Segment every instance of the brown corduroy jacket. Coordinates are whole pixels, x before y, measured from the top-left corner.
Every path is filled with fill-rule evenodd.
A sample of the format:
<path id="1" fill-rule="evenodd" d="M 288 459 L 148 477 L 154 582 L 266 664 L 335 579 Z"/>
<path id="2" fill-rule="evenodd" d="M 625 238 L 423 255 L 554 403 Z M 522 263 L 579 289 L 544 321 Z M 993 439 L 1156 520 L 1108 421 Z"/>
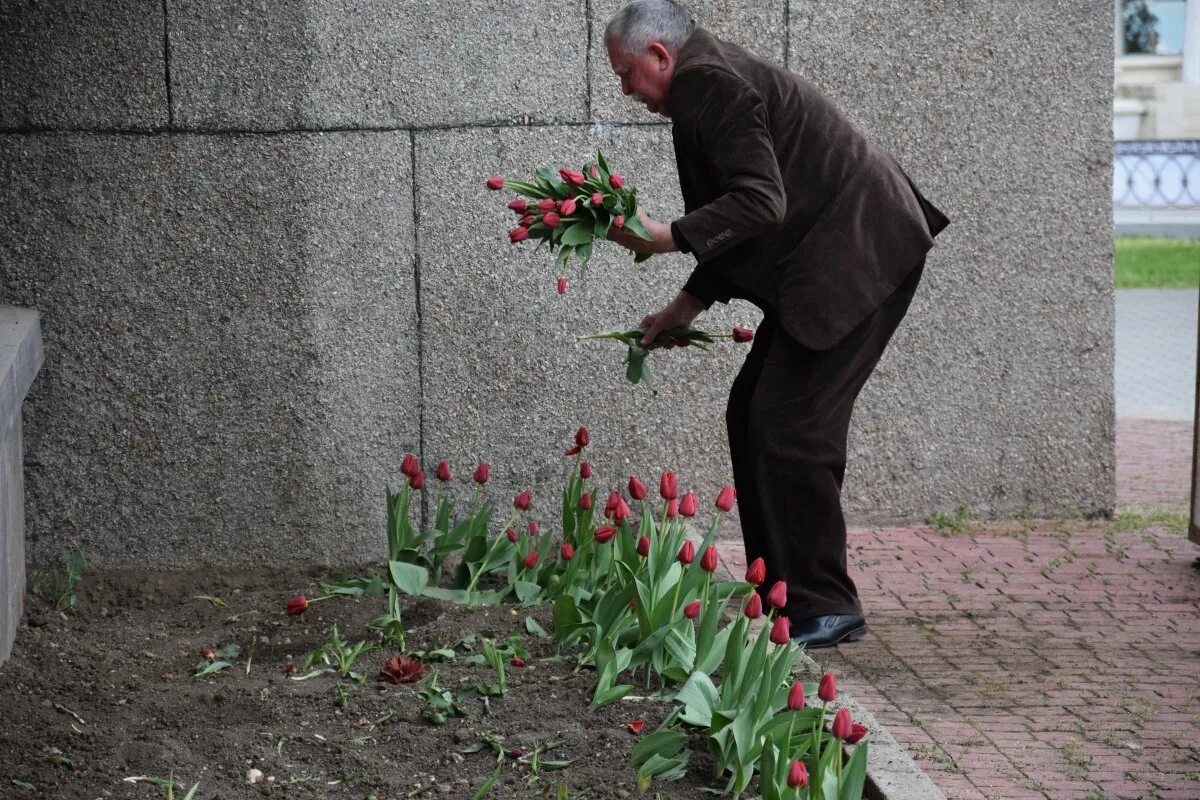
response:
<path id="1" fill-rule="evenodd" d="M 793 73 L 698 28 L 680 50 L 668 93 L 674 144 L 686 214 L 671 226 L 677 240 L 683 239 L 699 262 L 684 288 L 707 304 L 739 296 L 765 303 L 777 312 L 781 326 L 801 344 L 817 350 L 833 346 L 889 296 L 932 247 L 934 237 L 949 220 L 923 198 L 893 157 L 868 142 L 815 86 Z"/>

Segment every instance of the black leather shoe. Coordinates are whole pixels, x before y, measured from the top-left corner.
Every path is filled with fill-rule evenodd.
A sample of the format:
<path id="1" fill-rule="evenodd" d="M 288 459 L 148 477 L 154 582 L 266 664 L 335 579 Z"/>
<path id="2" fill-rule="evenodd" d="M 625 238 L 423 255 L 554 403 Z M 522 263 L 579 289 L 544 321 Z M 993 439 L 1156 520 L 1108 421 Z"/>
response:
<path id="1" fill-rule="evenodd" d="M 802 644 L 809 650 L 834 646 L 840 643 L 857 641 L 865 635 L 867 628 L 863 615 L 859 614 L 849 615 L 827 615 L 814 617 L 799 621 L 791 629 L 791 641 L 796 644 Z"/>

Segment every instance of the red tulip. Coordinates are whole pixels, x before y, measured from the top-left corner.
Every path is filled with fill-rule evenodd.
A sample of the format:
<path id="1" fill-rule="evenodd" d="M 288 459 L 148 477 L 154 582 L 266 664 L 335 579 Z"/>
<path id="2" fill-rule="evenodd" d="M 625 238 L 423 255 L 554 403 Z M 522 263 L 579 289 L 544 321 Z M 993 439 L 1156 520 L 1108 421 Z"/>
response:
<path id="1" fill-rule="evenodd" d="M 776 581 L 768 592 L 766 599 L 769 605 L 776 609 L 783 609 L 787 604 L 788 595 L 786 582 L 782 581 Z"/>
<path id="2" fill-rule="evenodd" d="M 832 702 L 836 697 L 837 691 L 835 678 L 832 673 L 825 673 L 820 680 L 818 691 L 818 697 L 824 702 Z"/>
<path id="3" fill-rule="evenodd" d="M 536 566 L 539 558 L 539 553 L 535 550 L 529 553 L 523 560 L 523 564 L 526 569 L 531 569 Z"/>
<path id="4" fill-rule="evenodd" d="M 701 558 L 700 565 L 703 570 L 710 572 L 714 572 L 717 566 L 718 558 L 716 548 L 710 545 L 705 550 Z"/>
<path id="5" fill-rule="evenodd" d="M 590 493 L 583 493 L 580 498 L 579 503 L 579 510 L 590 510 L 592 507 L 592 498 Z"/>
<path id="6" fill-rule="evenodd" d="M 807 786 L 808 782 L 808 775 L 807 768 L 803 761 L 799 760 L 794 760 L 791 765 L 788 772 L 787 783 L 790 788 L 801 788 Z"/>
<path id="7" fill-rule="evenodd" d="M 580 468 L 580 477 L 584 479 L 590 479 L 592 475 L 592 466 L 586 461 L 581 463 Z"/>
<path id="8" fill-rule="evenodd" d="M 619 189 L 623 188 L 624 182 L 622 176 L 618 173 L 613 173 L 610 175 L 609 182 L 610 186 L 614 189 Z"/>
<path id="9" fill-rule="evenodd" d="M 516 543 L 519 537 L 517 533 L 514 529 L 510 528 L 506 531 L 506 535 L 510 542 Z"/>
<path id="10" fill-rule="evenodd" d="M 473 474 L 473 480 L 481 485 L 486 484 L 489 478 L 490 471 L 488 463 L 481 463 L 476 469 Z"/>
<path id="11" fill-rule="evenodd" d="M 582 448 L 588 446 L 590 443 L 590 434 L 586 426 L 581 426 L 577 431 L 575 437 L 576 445 Z"/>
<path id="12" fill-rule="evenodd" d="M 569 561 L 573 559 L 575 552 L 573 545 L 569 543 L 563 543 L 560 554 L 562 560 Z"/>
<path id="13" fill-rule="evenodd" d="M 865 725 L 858 723 L 853 723 L 851 734 L 844 740 L 849 744 L 855 744 L 864 738 L 867 734 L 869 730 Z"/>
<path id="14" fill-rule="evenodd" d="M 407 453 L 402 460 L 401 473 L 410 478 L 420 470 L 420 465 L 418 460 L 412 453 Z"/>
<path id="15" fill-rule="evenodd" d="M 750 596 L 745 608 L 744 615 L 750 619 L 759 619 L 762 615 L 762 601 L 757 592 L 753 592 Z"/>
<path id="16" fill-rule="evenodd" d="M 426 669 L 421 662 L 403 655 L 398 655 L 389 658 L 379 673 L 377 680 L 398 684 L 415 683 L 425 675 Z"/>
<path id="17" fill-rule="evenodd" d="M 736 499 L 736 492 L 734 488 L 727 485 L 722 488 L 716 500 L 716 507 L 723 512 L 729 512 L 732 508 Z"/>
<path id="18" fill-rule="evenodd" d="M 538 535 L 540 529 L 537 520 L 531 520 L 528 524 L 528 529 L 530 534 L 534 536 Z"/>
<path id="19" fill-rule="evenodd" d="M 606 502 L 604 513 L 606 517 L 612 516 L 615 511 L 617 503 L 621 500 L 619 493 L 614 489 L 610 494 Z"/>
<path id="20" fill-rule="evenodd" d="M 790 641 L 790 621 L 788 617 L 784 616 L 779 616 L 773 622 L 770 635 L 770 641 L 777 645 L 787 645 Z"/>
<path id="21" fill-rule="evenodd" d="M 288 614 L 297 615 L 303 613 L 307 608 L 309 604 L 307 598 L 302 595 L 297 595 L 286 602 L 286 610 Z"/>
<path id="22" fill-rule="evenodd" d="M 526 666 L 524 660 L 518 656 L 514 656 L 511 660 L 511 666 L 521 668 Z"/>
<path id="23" fill-rule="evenodd" d="M 680 550 L 678 556 L 678 560 L 685 565 L 689 565 L 694 561 L 695 555 L 695 548 L 693 544 L 690 540 L 685 541 Z"/>
<path id="24" fill-rule="evenodd" d="M 680 507 L 679 500 L 673 499 L 667 503 L 666 515 L 668 519 L 674 519 L 678 516 Z"/>
<path id="25" fill-rule="evenodd" d="M 586 182 L 586 178 L 582 172 L 566 169 L 560 169 L 559 172 L 564 181 L 570 184 L 578 186 L 583 184 Z"/>
<path id="26" fill-rule="evenodd" d="M 683 612 L 685 617 L 689 619 L 695 619 L 699 616 L 701 609 L 701 601 L 697 600 L 685 605 Z"/>
<path id="27" fill-rule="evenodd" d="M 559 212 L 564 217 L 572 215 L 576 211 L 577 201 L 573 198 L 567 198 L 559 203 Z"/>
<path id="28" fill-rule="evenodd" d="M 566 293 L 568 283 L 566 277 L 558 277 L 556 285 L 556 290 L 559 295 L 562 295 Z"/>
<path id="29" fill-rule="evenodd" d="M 527 489 L 517 495 L 514 499 L 514 507 L 521 511 L 529 509 L 532 499 L 532 494 L 531 490 Z"/>
<path id="30" fill-rule="evenodd" d="M 763 558 L 757 557 L 750 565 L 746 572 L 745 579 L 747 582 L 756 586 L 761 584 L 765 579 L 766 572 L 765 567 L 765 562 Z"/>
<path id="31" fill-rule="evenodd" d="M 410 486 L 416 490 L 423 490 L 425 483 L 425 475 L 421 470 L 410 478 Z"/>
<path id="32" fill-rule="evenodd" d="M 211 648 L 205 648 L 200 652 L 201 656 L 207 660 L 211 661 L 215 659 L 215 651 Z"/>
<path id="33" fill-rule="evenodd" d="M 852 722 L 850 713 L 848 709 L 844 707 L 838 710 L 833 721 L 831 732 L 835 738 L 843 740 L 847 739 L 853 732 Z"/>
<path id="34" fill-rule="evenodd" d="M 623 498 L 618 498 L 612 515 L 615 520 L 619 522 L 628 519 L 631 514 L 628 504 L 624 500 Z"/>
<path id="35" fill-rule="evenodd" d="M 553 210 L 556 206 L 555 201 L 549 197 L 538 201 L 538 210 L 543 213 Z"/>
<path id="36" fill-rule="evenodd" d="M 450 481 L 452 478 L 452 474 L 450 469 L 446 460 L 441 460 L 437 468 L 436 476 L 439 481 L 446 482 Z"/>
<path id="37" fill-rule="evenodd" d="M 636 548 L 636 551 L 639 556 L 648 557 L 650 550 L 650 541 L 648 536 L 644 535 L 639 538 Z"/>
<path id="38" fill-rule="evenodd" d="M 740 326 L 734 326 L 732 333 L 732 337 L 735 342 L 744 343 L 752 341 L 754 337 L 754 331 L 748 328 Z"/>
<path id="39" fill-rule="evenodd" d="M 647 492 L 645 486 L 639 479 L 634 476 L 629 476 L 628 488 L 631 498 L 641 501 L 645 499 Z"/>
<path id="40" fill-rule="evenodd" d="M 638 598 L 635 596 L 631 597 L 628 603 L 628 607 L 632 610 L 636 610 L 638 606 Z"/>
<path id="41" fill-rule="evenodd" d="M 519 226 L 509 231 L 510 243 L 518 243 L 527 239 L 529 235 L 529 231 L 527 227 Z"/>
<path id="42" fill-rule="evenodd" d="M 677 498 L 678 494 L 678 485 L 676 473 L 669 471 L 664 471 L 660 476 L 660 494 L 663 499 L 669 501 Z"/>
<path id="43" fill-rule="evenodd" d="M 508 203 L 507 207 L 518 214 L 522 215 L 526 213 L 528 209 L 528 203 L 523 199 L 517 199 Z"/>
<path id="44" fill-rule="evenodd" d="M 593 164 L 589 168 L 589 173 L 592 178 L 596 178 L 600 177 L 600 172 L 597 165 Z"/>
<path id="45" fill-rule="evenodd" d="M 487 180 L 486 185 L 489 190 L 500 190 L 504 188 L 504 178 L 499 175 L 494 175 Z"/>
<path id="46" fill-rule="evenodd" d="M 796 711 L 801 710 L 806 707 L 805 688 L 801 681 L 794 682 L 788 695 L 787 704 L 788 709 Z"/>
<path id="47" fill-rule="evenodd" d="M 625 219 L 624 215 L 616 215 L 613 221 L 613 225 L 617 228 L 620 229 L 624 227 Z"/>
<path id="48" fill-rule="evenodd" d="M 520 218 L 519 226 L 526 228 L 531 227 L 538 220 L 535 216 L 531 214 L 527 214 Z"/>
<path id="49" fill-rule="evenodd" d="M 613 526 L 601 526 L 595 530 L 594 537 L 596 542 L 603 544 L 612 540 L 617 532 L 617 528 Z"/>
<path id="50" fill-rule="evenodd" d="M 561 220 L 560 216 L 556 213 L 552 211 L 548 211 L 543 216 L 542 221 L 547 227 L 552 229 L 557 227 L 560 224 Z"/>
<path id="51" fill-rule="evenodd" d="M 636 735 L 641 733 L 645 726 L 645 722 L 642 720 L 634 720 L 636 721 L 627 722 L 626 727 L 629 732 Z"/>
<path id="52" fill-rule="evenodd" d="M 603 205 L 604 199 L 603 194 L 597 192 L 592 195 L 591 200 L 592 205 L 598 207 Z"/>
<path id="53" fill-rule="evenodd" d="M 697 500 L 694 493 L 688 491 L 682 498 L 679 507 L 679 513 L 684 516 L 690 518 L 694 517 L 697 512 Z"/>

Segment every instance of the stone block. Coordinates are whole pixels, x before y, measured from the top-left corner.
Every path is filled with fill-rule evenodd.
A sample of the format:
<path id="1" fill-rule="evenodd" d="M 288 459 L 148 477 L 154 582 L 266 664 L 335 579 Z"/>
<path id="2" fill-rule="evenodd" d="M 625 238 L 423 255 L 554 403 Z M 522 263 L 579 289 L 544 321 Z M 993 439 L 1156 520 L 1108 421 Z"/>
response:
<path id="1" fill-rule="evenodd" d="M 117 0 L 101 3 L 73 0 L 34 3 L 29 0 L 0 0 L 0 123 L 0 130 L 32 127 L 76 129 L 86 128 L 143 129 L 165 126 L 168 121 L 166 62 L 163 7 L 159 0 Z"/>
<path id="2" fill-rule="evenodd" d="M 28 399 L 27 480 L 31 562 L 49 561 L 79 546 L 93 565 L 348 562 L 384 553 L 384 489 L 396 476 L 402 454 L 420 443 L 410 135 L 383 132 L 257 136 L 0 136 L 0 160 L 10 166 L 12 191 L 0 198 L 0 223 L 9 234 L 0 248 L 0 282 L 21 304 L 42 309 L 48 367 Z"/>
<path id="3" fill-rule="evenodd" d="M 450 3 L 433 0 L 410 0 L 400 3 L 378 0 L 356 3 L 351 14 L 339 3 L 304 0 L 249 4 L 232 0 L 168 0 L 175 122 L 190 129 L 396 128 L 515 122 L 582 121 L 586 115 L 586 17 L 584 0 L 561 3 L 495 3 L 478 0 Z"/>

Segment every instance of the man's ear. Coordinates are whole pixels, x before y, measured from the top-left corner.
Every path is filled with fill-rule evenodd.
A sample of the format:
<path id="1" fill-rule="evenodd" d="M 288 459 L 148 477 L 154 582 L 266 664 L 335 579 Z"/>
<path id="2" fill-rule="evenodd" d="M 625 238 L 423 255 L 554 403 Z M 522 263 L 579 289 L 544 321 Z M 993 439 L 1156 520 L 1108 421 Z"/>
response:
<path id="1" fill-rule="evenodd" d="M 657 59 L 659 70 L 668 70 L 673 66 L 675 58 L 674 53 L 668 49 L 660 42 L 652 42 L 649 46 L 650 51 Z"/>

